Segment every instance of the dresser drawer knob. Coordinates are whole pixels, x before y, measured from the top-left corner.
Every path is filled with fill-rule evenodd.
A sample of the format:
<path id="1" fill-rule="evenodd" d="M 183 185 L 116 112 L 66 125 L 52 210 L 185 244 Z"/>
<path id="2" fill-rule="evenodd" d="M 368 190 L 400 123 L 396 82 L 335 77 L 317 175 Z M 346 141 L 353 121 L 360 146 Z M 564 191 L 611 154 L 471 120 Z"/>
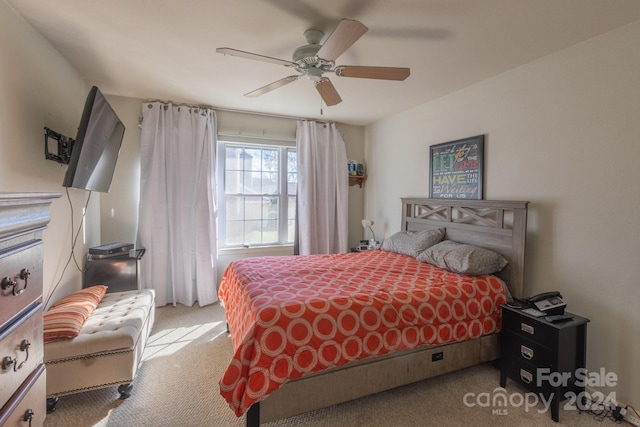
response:
<path id="1" fill-rule="evenodd" d="M 35 414 L 35 412 L 30 408 L 28 408 L 25 412 L 23 419 L 23 421 L 27 422 L 28 420 L 29 424 L 27 425 L 31 426 L 33 418 Z"/>
<path id="2" fill-rule="evenodd" d="M 22 362 L 18 363 L 17 359 L 13 359 L 11 356 L 7 356 L 3 359 L 2 364 L 2 370 L 6 370 L 10 369 L 13 364 L 13 371 L 16 372 L 24 367 L 25 363 L 29 360 L 29 348 L 31 344 L 28 340 L 23 340 L 20 347 L 20 351 L 22 351 L 26 353 L 25 359 Z"/>
<path id="3" fill-rule="evenodd" d="M 28 269 L 23 269 L 20 274 L 20 279 L 24 280 L 24 285 L 22 288 L 18 288 L 18 282 L 10 277 L 6 277 L 2 279 L 1 286 L 3 290 L 12 289 L 12 295 L 18 295 L 22 293 L 27 289 L 28 279 L 31 274 Z"/>
<path id="4" fill-rule="evenodd" d="M 16 285 L 17 287 L 17 283 L 13 278 L 7 277 L 6 277 L 2 279 L 1 288 L 4 290 L 6 290 L 10 288 L 15 288 Z"/>

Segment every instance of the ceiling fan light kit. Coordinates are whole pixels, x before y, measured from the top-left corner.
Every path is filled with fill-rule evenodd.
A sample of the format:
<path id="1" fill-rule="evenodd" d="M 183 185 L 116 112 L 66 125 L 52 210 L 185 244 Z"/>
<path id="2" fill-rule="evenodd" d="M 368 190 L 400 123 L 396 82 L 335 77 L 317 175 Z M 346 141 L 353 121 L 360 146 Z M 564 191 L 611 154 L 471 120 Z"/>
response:
<path id="1" fill-rule="evenodd" d="M 321 46 L 320 42 L 325 34 L 321 31 L 313 29 L 306 30 L 304 34 L 307 44 L 296 49 L 292 56 L 293 61 L 289 61 L 230 48 L 221 48 L 215 49 L 218 53 L 271 63 L 293 68 L 301 74 L 286 77 L 245 94 L 248 97 L 257 97 L 297 80 L 304 76 L 313 82 L 316 89 L 327 106 L 333 106 L 343 101 L 332 82 L 328 78 L 323 76 L 324 73 L 332 73 L 340 77 L 403 81 L 410 75 L 410 68 L 335 65 L 335 60 L 354 44 L 368 29 L 365 25 L 356 20 L 342 19 L 331 34 Z"/>

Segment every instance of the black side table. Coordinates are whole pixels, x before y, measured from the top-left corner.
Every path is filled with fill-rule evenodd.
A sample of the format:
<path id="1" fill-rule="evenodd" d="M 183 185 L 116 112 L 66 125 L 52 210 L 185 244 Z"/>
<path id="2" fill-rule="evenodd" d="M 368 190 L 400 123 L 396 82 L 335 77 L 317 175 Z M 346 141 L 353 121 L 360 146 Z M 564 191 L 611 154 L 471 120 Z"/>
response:
<path id="1" fill-rule="evenodd" d="M 586 366 L 586 336 L 588 319 L 569 313 L 574 319 L 560 323 L 548 323 L 544 317 L 536 317 L 519 309 L 502 305 L 501 362 L 500 387 L 506 387 L 507 377 L 519 383 L 528 390 L 551 399 L 551 414 L 553 421 L 559 422 L 559 402 L 571 396 L 578 397 L 584 396 L 584 385 L 576 377 L 577 370 Z"/>

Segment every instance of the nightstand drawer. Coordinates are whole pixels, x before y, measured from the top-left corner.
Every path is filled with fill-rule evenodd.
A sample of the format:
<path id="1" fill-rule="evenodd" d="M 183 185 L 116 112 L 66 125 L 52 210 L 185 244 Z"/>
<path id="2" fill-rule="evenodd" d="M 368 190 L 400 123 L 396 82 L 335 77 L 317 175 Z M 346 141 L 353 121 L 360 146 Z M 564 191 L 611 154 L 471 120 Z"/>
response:
<path id="1" fill-rule="evenodd" d="M 514 359 L 512 359 L 507 362 L 506 369 L 508 377 L 524 386 L 528 390 L 537 393 L 542 393 L 547 397 L 552 391 L 548 381 L 540 381 L 539 383 L 538 376 L 539 372 L 537 367 L 526 362 Z"/>
<path id="2" fill-rule="evenodd" d="M 505 340 L 503 348 L 511 358 L 529 363 L 535 366 L 554 368 L 554 357 L 555 353 L 549 348 L 543 346 L 533 341 L 508 331 L 503 331 L 501 339 Z"/>
<path id="3" fill-rule="evenodd" d="M 511 310 L 502 310 L 503 318 L 502 329 L 513 333 L 536 342 L 548 348 L 555 348 L 557 340 L 558 334 L 557 328 L 550 324 L 545 323 L 543 320 L 539 320 Z"/>

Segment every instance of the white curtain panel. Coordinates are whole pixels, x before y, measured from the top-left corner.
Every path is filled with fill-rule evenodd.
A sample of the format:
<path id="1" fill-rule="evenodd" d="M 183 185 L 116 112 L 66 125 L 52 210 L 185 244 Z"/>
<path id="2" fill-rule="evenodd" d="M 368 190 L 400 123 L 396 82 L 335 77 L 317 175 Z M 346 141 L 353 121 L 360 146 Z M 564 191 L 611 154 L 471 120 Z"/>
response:
<path id="1" fill-rule="evenodd" d="M 313 121 L 298 121 L 296 137 L 297 143 L 298 174 L 297 247 L 300 255 L 339 253 L 348 252 L 348 181 L 346 148 L 341 135 L 333 123 L 320 123 Z"/>
<path id="2" fill-rule="evenodd" d="M 147 248 L 142 260 L 142 288 L 156 289 L 156 305 L 177 304 L 192 306 L 196 301 L 203 306 L 217 301 L 215 263 L 216 257 L 215 198 L 214 178 L 216 118 L 214 110 L 154 102 L 149 102 L 142 105 L 141 164 L 140 199 L 137 246 Z"/>

